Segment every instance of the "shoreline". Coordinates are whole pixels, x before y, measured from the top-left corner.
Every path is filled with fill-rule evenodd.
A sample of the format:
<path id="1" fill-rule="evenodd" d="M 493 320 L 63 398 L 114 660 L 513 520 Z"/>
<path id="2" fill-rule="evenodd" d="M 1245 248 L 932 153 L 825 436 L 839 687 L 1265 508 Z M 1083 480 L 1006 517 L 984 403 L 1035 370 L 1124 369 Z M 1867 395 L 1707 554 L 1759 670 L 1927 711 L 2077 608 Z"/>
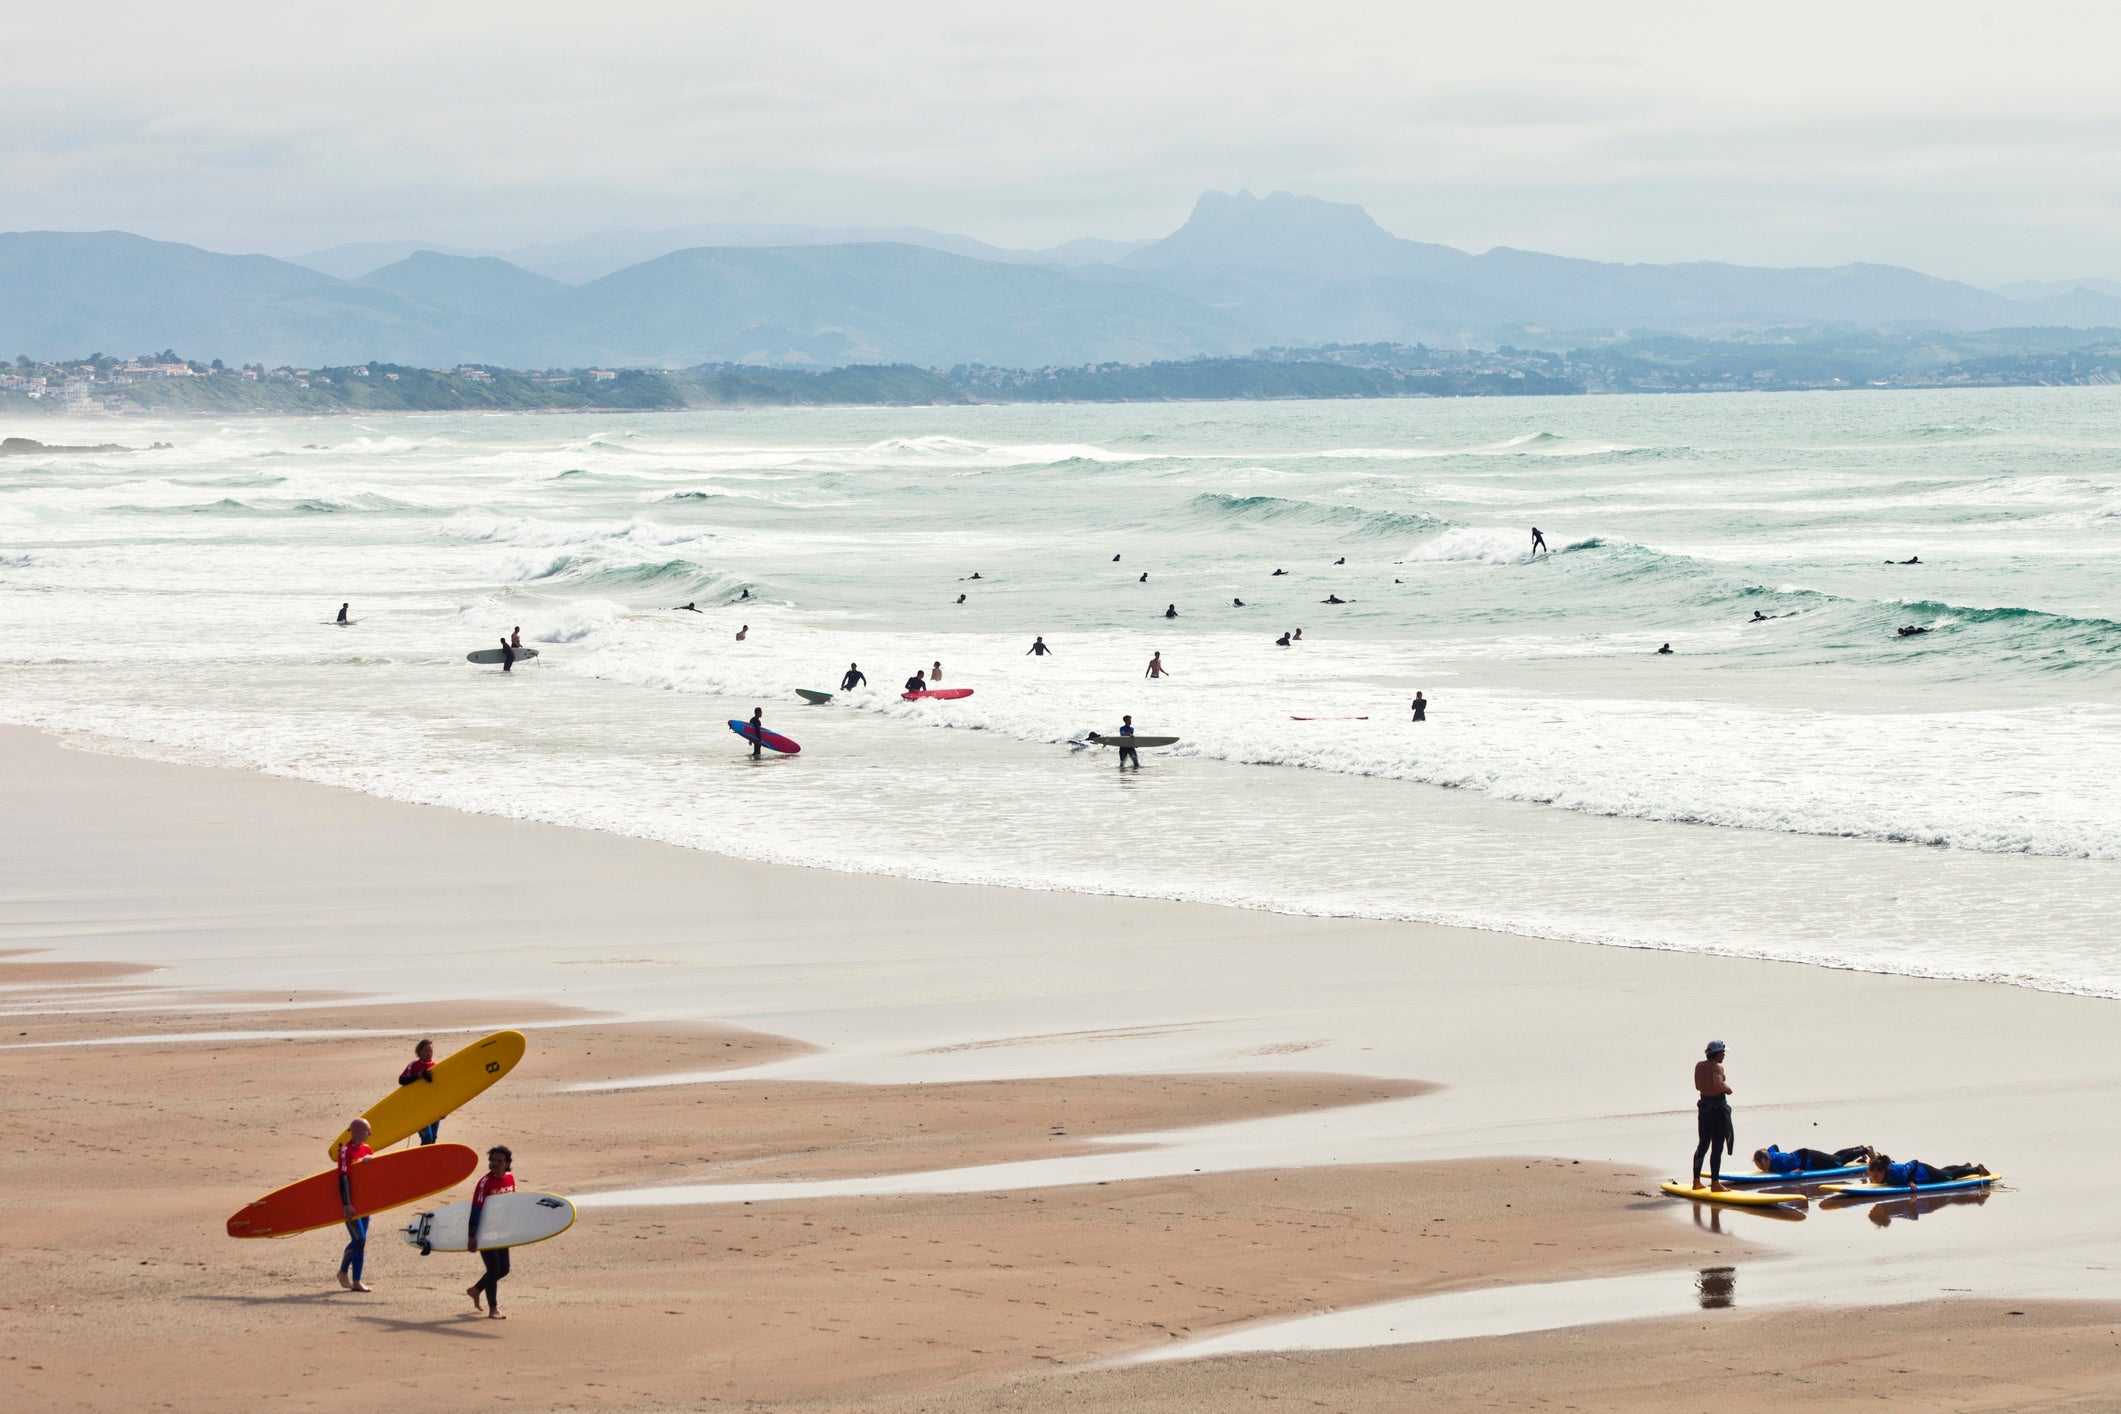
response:
<path id="1" fill-rule="evenodd" d="M 1901 1302 L 1874 1320 L 1956 1331 L 1971 1300 L 2121 1301 L 2121 1285 L 2090 1260 L 2121 1225 L 2074 1177 L 2119 1157 L 2115 1138 L 2077 1132 L 2084 1107 L 2121 1098 L 2121 1052 L 2108 1002 L 2016 988 L 1567 943 L 1437 926 L 1286 915 L 1098 895 L 1048 894 L 760 864 L 593 831 L 418 807 L 284 777 L 77 750 L 29 729 L 6 729 L 0 961 L 44 969 L 37 989 L 0 991 L 17 1032 L 74 1026 L 64 1077 L 29 1081 L 38 1093 L 104 1070 L 134 1099 L 168 1105 L 172 1078 L 260 1048 L 317 1054 L 354 1047 L 369 1087 L 404 1034 L 175 1045 L 186 1017 L 344 1014 L 438 1027 L 453 1014 L 566 1020 L 552 1036 L 730 1026 L 783 1043 L 727 1077 L 657 1045 L 521 1100 L 580 1120 L 535 1120 L 563 1148 L 571 1125 L 599 1153 L 644 1117 L 707 1101 L 778 1124 L 763 1152 L 824 1156 L 778 1169 L 604 1165 L 582 1194 L 709 1181 L 711 1201 L 590 1207 L 583 1218 L 631 1235 L 773 1221 L 801 1251 L 822 1214 L 865 1243 L 880 1215 L 928 1213 L 949 1263 L 1015 1291 L 995 1242 L 1065 1202 L 1113 1244 L 1088 1292 L 1134 1291 L 1120 1325 L 1072 1326 L 1054 1350 L 1065 1367 L 1143 1348 L 1172 1289 L 1122 1272 L 1173 1192 L 1203 1195 L 1220 1218 L 1183 1261 L 1265 1240 L 1274 1188 L 1296 1182 L 1309 1222 L 1349 1201 L 1385 1224 L 1334 1261 L 1379 1269 L 1346 1290 L 1291 1251 L 1272 1282 L 1191 1334 L 1445 1288 L 1388 1280 L 1391 1266 L 1436 1249 L 1418 1236 L 1422 1220 L 1474 1221 L 1503 1177 L 1532 1185 L 1488 1215 L 1532 1249 L 1603 1218 L 1624 1250 L 1683 1270 L 1693 1250 L 1734 1263 L 1745 1329 L 1816 1329 L 1809 1304 L 1753 1311 L 1765 1267 L 1814 1276 L 1819 1297 L 1864 1289 L 1888 1261 Z M 861 1389 L 771 1386 L 767 1366 L 744 1366 L 745 1316 L 721 1310 L 692 1375 L 778 1406 L 873 1407 L 960 1388 L 967 1407 L 1040 1408 L 1070 1390 L 1207 1390 L 1238 1368 L 1269 1389 L 1299 1369 L 1362 1407 L 1395 1407 L 1367 1384 L 1380 1368 L 1430 1371 L 1478 1346 L 1544 1352 L 1558 1341 L 1614 1379 L 1649 1340 L 1684 1369 L 1698 1322 L 1603 1325 L 1593 1282 L 1590 1303 L 1562 1331 L 1302 1356 L 1238 1356 L 1024 1383 L 1052 1358 L 1015 1344 L 1005 1360 L 935 1365 L 933 1352 L 863 1366 Z M 1691 1144 L 1684 1078 L 1704 1026 L 1731 1039 L 1741 1142 L 1864 1142 L 1937 1161 L 1983 1158 L 2010 1179 L 1990 1203 L 1882 1225 L 1850 1212 L 1783 1224 L 1659 1199 L 1648 1185 Z M 345 1330 L 335 1295 L 276 1309 L 324 1252 L 229 1276 L 226 1239 L 198 1248 L 199 1280 L 171 1326 L 242 1342 L 214 1319 L 213 1282 L 240 1281 L 251 1311 L 289 1310 L 320 1340 Z M 289 1177 L 245 1153 L 305 1155 L 331 1112 L 234 1130 L 214 1144 L 219 1197 Z M 896 1113 L 974 1093 L 997 1095 L 1034 1152 L 950 1132 L 906 1150 Z M 1265 1095 L 1294 1076 L 1398 1087 L 1352 1105 L 1211 1109 L 1181 1097 L 1126 1111 L 1125 1093 Z M 1054 1153 L 1049 1094 L 1058 1082 L 1111 1117 L 1082 1144 Z M 563 1244 L 525 1256 L 559 1286 L 521 1285 L 519 1318 L 562 1309 Z M 904 1341 L 886 1304 L 850 1309 L 829 1340 Z M 595 1306 L 645 1278 L 635 1256 L 598 1246 Z M 1587 1267 L 1460 1267 L 1476 1290 L 1537 1273 L 1627 1271 L 1608 1256 Z M 1565 1222 L 1550 1171 L 1618 1186 Z M 1979 1036 L 1978 1067 L 1892 1064 L 1961 1036 Z M 2107 1306 L 2069 1306 L 2042 1338 L 2074 1350 Z M 367 1340 L 391 1340 L 430 1318 L 393 1307 L 393 1320 L 354 1315 Z M 37 1135 L 54 1160 L 99 1132 L 76 1117 Z M 33 1035 L 0 1042 L 0 1064 L 48 1077 Z M 1854 1380 L 1862 1345 L 1821 1335 L 1818 1354 Z M 25 1333 L 54 1332 L 34 1301 L 3 1318 Z M 847 1150 L 845 1105 L 884 1124 Z M 964 1350 L 1021 1328 L 1006 1308 Z M 904 1258 L 862 1247 L 880 1283 Z M 1452 1172 L 1479 1179 L 1436 1213 Z M 154 1211 L 195 1213 L 181 1192 L 153 1199 Z"/>

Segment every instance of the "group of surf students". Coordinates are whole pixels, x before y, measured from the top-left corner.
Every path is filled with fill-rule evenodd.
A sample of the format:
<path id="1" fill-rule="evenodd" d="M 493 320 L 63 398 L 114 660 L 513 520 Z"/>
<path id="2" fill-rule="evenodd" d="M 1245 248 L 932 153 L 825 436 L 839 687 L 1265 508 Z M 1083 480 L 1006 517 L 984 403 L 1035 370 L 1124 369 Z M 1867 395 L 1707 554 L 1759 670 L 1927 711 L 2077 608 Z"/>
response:
<path id="1" fill-rule="evenodd" d="M 1919 1190 L 1921 1186 L 1990 1175 L 1990 1170 L 1979 1162 L 1936 1165 L 1920 1160 L 1897 1161 L 1866 1144 L 1829 1151 L 1806 1147 L 1784 1150 L 1773 1144 L 1754 1152 L 1753 1161 L 1758 1172 L 1800 1178 L 1806 1174 L 1844 1173 L 1861 1161 L 1870 1184 Z M 1697 1093 L 1697 1146 L 1693 1154 L 1691 1187 L 1703 1191 L 1704 1156 L 1708 1159 L 1709 1192 L 1727 1192 L 1721 1162 L 1726 1151 L 1735 1152 L 1735 1132 L 1730 1098 L 1733 1093 L 1723 1066 L 1728 1050 L 1721 1040 L 1712 1040 L 1705 1048 L 1704 1058 L 1695 1064 L 1694 1082 Z"/>
<path id="2" fill-rule="evenodd" d="M 510 1248 L 478 1248 L 477 1234 L 485 1203 L 490 1197 L 516 1191 L 510 1148 L 496 1145 L 487 1151 L 488 1169 L 474 1187 L 469 1218 L 469 1248 L 479 1252 L 484 1266 L 483 1276 L 466 1291 L 475 1308 L 493 1319 L 507 1319 L 498 1309 L 498 1283 L 510 1273 Z M 374 1290 L 363 1281 L 366 1243 L 372 1218 L 357 1215 L 353 1197 L 354 1168 L 374 1155 L 368 1140 L 373 1130 L 368 1119 L 357 1117 L 348 1125 L 349 1141 L 340 1148 L 337 1164 L 338 1188 L 348 1235 L 337 1277 L 340 1287 L 361 1293 Z M 415 1047 L 415 1058 L 401 1072 L 397 1084 L 433 1083 L 434 1051 L 432 1040 L 422 1039 Z M 422 1147 L 438 1142 L 440 1120 L 417 1132 Z"/>

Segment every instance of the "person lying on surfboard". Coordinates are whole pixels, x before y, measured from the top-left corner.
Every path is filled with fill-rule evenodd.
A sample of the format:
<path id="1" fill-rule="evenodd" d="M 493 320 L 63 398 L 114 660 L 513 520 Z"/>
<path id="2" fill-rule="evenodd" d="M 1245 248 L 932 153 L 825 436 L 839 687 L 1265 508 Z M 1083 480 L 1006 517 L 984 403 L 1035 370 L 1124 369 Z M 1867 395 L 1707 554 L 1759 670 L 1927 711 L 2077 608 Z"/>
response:
<path id="1" fill-rule="evenodd" d="M 1990 1175 L 1985 1165 L 1965 1163 L 1936 1166 L 1917 1160 L 1895 1162 L 1887 1155 L 1873 1152 L 1868 1161 L 1868 1179 L 1874 1185 L 1915 1187 L 1919 1185 L 1950 1182 L 1964 1178 Z"/>
<path id="2" fill-rule="evenodd" d="M 1854 1146 L 1830 1152 L 1803 1147 L 1784 1152 L 1773 1144 L 1755 1152 L 1753 1158 L 1756 1168 L 1765 1173 L 1788 1174 L 1844 1168 L 1861 1160 L 1867 1161 L 1874 1152 L 1870 1146 Z"/>

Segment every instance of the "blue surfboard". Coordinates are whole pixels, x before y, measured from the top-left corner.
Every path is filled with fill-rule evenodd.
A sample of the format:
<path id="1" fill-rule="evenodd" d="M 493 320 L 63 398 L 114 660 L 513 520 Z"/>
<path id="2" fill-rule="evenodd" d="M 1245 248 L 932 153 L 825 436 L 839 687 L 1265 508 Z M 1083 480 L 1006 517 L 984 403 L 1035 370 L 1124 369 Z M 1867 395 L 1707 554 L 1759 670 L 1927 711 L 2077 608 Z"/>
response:
<path id="1" fill-rule="evenodd" d="M 1968 1191 L 1991 1186 L 1998 1181 L 1999 1175 L 1982 1175 L 1947 1182 L 1913 1185 L 1840 1184 L 1830 1186 L 1831 1196 L 1852 1199 L 1884 1199 Z"/>
<path id="2" fill-rule="evenodd" d="M 1800 1171 L 1786 1174 L 1759 1173 L 1723 1174 L 1721 1180 L 1727 1185 L 1754 1186 L 1843 1180 L 1861 1177 L 1867 1173 L 1867 1166 L 1860 1164 L 1829 1169 Z"/>

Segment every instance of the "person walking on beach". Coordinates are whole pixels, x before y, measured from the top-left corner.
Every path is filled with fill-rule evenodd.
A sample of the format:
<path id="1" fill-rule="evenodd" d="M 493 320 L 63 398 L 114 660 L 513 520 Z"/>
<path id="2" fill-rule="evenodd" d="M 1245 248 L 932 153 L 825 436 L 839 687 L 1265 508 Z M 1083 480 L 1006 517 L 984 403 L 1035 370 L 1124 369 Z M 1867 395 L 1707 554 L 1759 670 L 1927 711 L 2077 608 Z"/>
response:
<path id="1" fill-rule="evenodd" d="M 1719 1040 L 1713 1040 L 1705 1047 L 1705 1058 L 1695 1064 L 1694 1081 L 1697 1092 L 1697 1147 L 1693 1155 L 1692 1186 L 1700 1189 L 1704 1155 L 1709 1156 L 1710 1190 L 1725 1191 L 1719 1170 L 1724 1152 L 1735 1147 L 1734 1123 L 1729 1098 L 1733 1092 L 1727 1081 L 1723 1067 L 1727 1047 Z"/>
<path id="2" fill-rule="evenodd" d="M 401 1071 L 397 1083 L 401 1088 L 412 1083 L 433 1083 L 434 1051 L 432 1039 L 422 1039 L 415 1047 L 415 1059 Z M 438 1142 L 439 1120 L 419 1131 L 420 1144 L 424 1147 Z"/>
<path id="3" fill-rule="evenodd" d="M 1418 690 L 1411 702 L 1412 722 L 1424 722 L 1426 717 L 1427 702 L 1422 692 Z"/>
<path id="4" fill-rule="evenodd" d="M 512 666 L 517 657 L 514 648 L 507 639 L 503 638 L 500 643 L 504 673 L 512 671 Z"/>
<path id="5" fill-rule="evenodd" d="M 763 752 L 763 706 L 755 708 L 748 725 L 752 747 L 751 754 L 754 760 L 761 759 Z"/>
<path id="6" fill-rule="evenodd" d="M 866 677 L 858 668 L 856 663 L 850 662 L 849 668 L 840 681 L 840 691 L 849 691 L 858 686 L 866 686 Z"/>
<path id="7" fill-rule="evenodd" d="M 1044 642 L 1042 636 L 1036 636 L 1032 647 L 1027 650 L 1027 656 L 1045 656 L 1053 652 Z"/>
<path id="8" fill-rule="evenodd" d="M 368 1119 L 357 1117 L 349 1125 L 350 1141 L 340 1149 L 337 1168 L 337 1179 L 345 1223 L 350 1239 L 343 1251 L 338 1280 L 342 1288 L 366 1293 L 372 1290 L 362 1279 L 365 1262 L 365 1244 L 369 1228 L 368 1217 L 356 1217 L 353 1196 L 353 1167 L 371 1157 L 373 1150 L 367 1142 L 372 1130 Z"/>
<path id="9" fill-rule="evenodd" d="M 485 1308 L 490 1319 L 505 1319 L 497 1307 L 497 1283 L 510 1273 L 510 1253 L 507 1247 L 480 1249 L 478 1245 L 478 1231 L 485 1203 L 494 1195 L 517 1191 L 512 1171 L 512 1151 L 505 1146 L 496 1146 L 488 1151 L 489 1168 L 475 1186 L 468 1226 L 468 1249 L 479 1252 L 484 1264 L 484 1276 L 467 1290 L 476 1311 L 481 1308 L 481 1292 L 485 1292 Z"/>
<path id="10" fill-rule="evenodd" d="M 1153 680 L 1170 675 L 1161 662 L 1160 651 L 1152 653 L 1152 657 L 1145 672 L 1145 676 Z"/>
<path id="11" fill-rule="evenodd" d="M 1532 539 L 1532 554 L 1551 553 L 1541 532 L 1537 527 L 1533 527 L 1531 531 Z"/>
<path id="12" fill-rule="evenodd" d="M 336 622 L 340 624 L 345 624 L 349 622 L 349 617 L 350 603 L 345 603 L 343 601 L 336 618 Z"/>
<path id="13" fill-rule="evenodd" d="M 1119 750 L 1119 769 L 1124 770 L 1131 761 L 1136 771 L 1141 767 L 1136 748 L 1131 744 L 1131 740 L 1136 734 L 1131 715 L 1126 715 L 1123 719 L 1119 734 L 1122 740 Z"/>

